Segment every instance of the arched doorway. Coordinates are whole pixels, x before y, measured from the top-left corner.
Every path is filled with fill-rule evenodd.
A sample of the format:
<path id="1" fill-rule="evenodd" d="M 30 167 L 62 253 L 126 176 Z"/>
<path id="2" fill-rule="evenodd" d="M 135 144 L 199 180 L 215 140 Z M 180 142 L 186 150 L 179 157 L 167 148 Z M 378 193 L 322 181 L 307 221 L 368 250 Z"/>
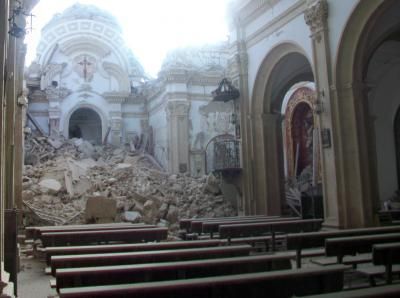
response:
<path id="1" fill-rule="evenodd" d="M 274 214 L 281 214 L 283 209 L 286 209 L 284 139 L 282 128 L 284 118 L 281 112 L 285 96 L 292 87 L 300 82 L 306 81 L 311 82 L 315 81 L 311 65 L 307 57 L 302 49 L 296 45 L 289 43 L 284 43 L 271 50 L 263 62 L 257 75 L 255 83 L 251 110 L 252 112 L 252 130 L 253 142 L 252 147 L 254 159 L 253 177 L 255 177 L 253 185 L 253 204 L 250 209 L 255 213 Z"/>
<path id="2" fill-rule="evenodd" d="M 388 0 L 384 1 L 363 1 L 356 7 L 347 24 L 342 37 L 339 49 L 335 78 L 335 86 L 337 107 L 332 118 L 337 119 L 333 139 L 337 140 L 337 156 L 338 196 L 340 225 L 344 227 L 359 227 L 374 225 L 374 213 L 382 207 L 384 201 L 391 197 L 398 188 L 397 163 L 394 127 L 395 114 L 399 107 L 398 95 L 400 91 L 398 84 L 398 78 L 400 74 L 399 54 L 400 50 L 400 1 Z"/>
<path id="3" fill-rule="evenodd" d="M 80 108 L 75 111 L 72 114 L 69 121 L 69 138 L 82 138 L 95 144 L 101 144 L 102 140 L 102 125 L 100 116 L 93 110 L 89 108 Z"/>

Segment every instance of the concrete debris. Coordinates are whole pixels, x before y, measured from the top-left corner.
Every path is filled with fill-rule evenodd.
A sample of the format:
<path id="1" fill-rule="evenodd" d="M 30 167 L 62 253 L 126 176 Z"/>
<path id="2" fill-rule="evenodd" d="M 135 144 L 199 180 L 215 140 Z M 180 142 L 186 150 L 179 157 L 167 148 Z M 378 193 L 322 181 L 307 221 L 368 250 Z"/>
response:
<path id="1" fill-rule="evenodd" d="M 221 193 L 218 179 L 212 175 L 195 178 L 181 174 L 170 174 L 164 171 L 154 159 L 145 153 L 138 153 L 108 145 L 104 146 L 93 145 L 86 141 L 79 139 L 66 140 L 53 138 L 50 142 L 44 137 L 26 139 L 26 151 L 23 183 L 23 198 L 26 208 L 25 218 L 26 224 L 36 225 L 41 224 L 77 224 L 89 221 L 113 221 L 144 222 L 168 227 L 172 233 L 177 232 L 179 219 L 190 217 L 216 217 L 236 215 L 236 210 Z"/>

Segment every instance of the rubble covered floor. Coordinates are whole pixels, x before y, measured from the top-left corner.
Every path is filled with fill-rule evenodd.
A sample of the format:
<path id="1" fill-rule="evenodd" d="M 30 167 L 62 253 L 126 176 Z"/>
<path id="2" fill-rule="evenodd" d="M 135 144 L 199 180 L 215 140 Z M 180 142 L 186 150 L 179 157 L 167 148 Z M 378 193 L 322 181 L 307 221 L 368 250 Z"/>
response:
<path id="1" fill-rule="evenodd" d="M 31 137 L 26 140 L 25 149 L 25 162 L 23 184 L 24 223 L 28 225 L 52 224 L 57 225 L 84 223 L 90 221 L 85 216 L 86 203 L 89 198 L 96 197 L 115 201 L 116 208 L 115 212 L 110 208 L 110 219 L 116 221 L 123 221 L 142 222 L 167 226 L 171 232 L 177 232 L 179 218 L 196 217 L 209 217 L 232 216 L 237 214 L 229 200 L 225 199 L 218 186 L 218 182 L 212 175 L 196 178 L 185 175 L 167 173 L 159 166 L 152 156 L 142 152 L 132 152 L 128 149 L 124 149 L 108 146 L 94 146 L 90 143 L 81 139 L 62 140 L 43 137 Z"/>

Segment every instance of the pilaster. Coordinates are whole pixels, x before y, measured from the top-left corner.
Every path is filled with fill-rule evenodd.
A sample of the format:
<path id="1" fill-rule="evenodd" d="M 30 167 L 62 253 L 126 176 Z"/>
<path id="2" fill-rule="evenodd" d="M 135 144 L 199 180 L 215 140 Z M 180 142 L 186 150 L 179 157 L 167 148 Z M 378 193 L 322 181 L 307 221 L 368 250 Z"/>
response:
<path id="1" fill-rule="evenodd" d="M 329 45 L 329 40 L 327 19 L 329 11 L 327 0 L 319 0 L 312 5 L 306 10 L 304 15 L 306 24 L 310 27 L 313 52 L 313 60 L 314 72 L 317 94 L 317 103 L 321 108 L 316 120 L 319 122 L 320 131 L 325 134 L 320 136 L 322 142 L 322 146 L 320 146 L 322 174 L 325 221 L 325 225 L 337 227 L 341 225 L 338 212 L 339 205 L 337 191 L 337 182 L 335 158 L 334 143 L 331 139 L 331 133 L 333 129 L 332 118 L 332 111 L 331 109 L 333 96 L 330 88 L 331 84 L 331 63 Z"/>
<path id="2" fill-rule="evenodd" d="M 186 101 L 177 100 L 168 102 L 166 108 L 168 127 L 168 139 L 169 143 L 168 158 L 169 171 L 173 173 L 185 173 L 190 170 L 189 163 L 189 118 L 190 102 Z"/>
<path id="3" fill-rule="evenodd" d="M 234 85 L 240 90 L 240 97 L 237 101 L 239 106 L 238 109 L 240 111 L 237 138 L 238 136 L 242 144 L 241 152 L 242 170 L 242 184 L 243 194 L 241 206 L 243 206 L 243 210 L 239 210 L 245 214 L 255 214 L 259 211 L 256 206 L 256 199 L 254 193 L 254 186 L 253 175 L 254 173 L 252 151 L 253 146 L 251 129 L 252 125 L 251 118 L 250 103 L 248 81 L 248 56 L 245 38 L 245 32 L 238 17 L 235 21 L 236 41 L 234 47 L 234 52 L 231 59 L 230 68 L 230 76 Z"/>

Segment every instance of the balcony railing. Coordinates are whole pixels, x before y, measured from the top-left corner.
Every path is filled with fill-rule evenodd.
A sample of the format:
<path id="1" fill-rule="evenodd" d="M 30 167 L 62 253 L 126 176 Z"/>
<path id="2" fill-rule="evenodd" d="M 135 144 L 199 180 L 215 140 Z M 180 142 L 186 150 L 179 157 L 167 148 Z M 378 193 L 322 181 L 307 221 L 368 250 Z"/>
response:
<path id="1" fill-rule="evenodd" d="M 207 173 L 212 172 L 237 172 L 241 170 L 240 155 L 240 141 L 236 140 L 230 135 L 222 135 L 218 136 L 211 140 L 207 147 L 206 151 Z"/>

